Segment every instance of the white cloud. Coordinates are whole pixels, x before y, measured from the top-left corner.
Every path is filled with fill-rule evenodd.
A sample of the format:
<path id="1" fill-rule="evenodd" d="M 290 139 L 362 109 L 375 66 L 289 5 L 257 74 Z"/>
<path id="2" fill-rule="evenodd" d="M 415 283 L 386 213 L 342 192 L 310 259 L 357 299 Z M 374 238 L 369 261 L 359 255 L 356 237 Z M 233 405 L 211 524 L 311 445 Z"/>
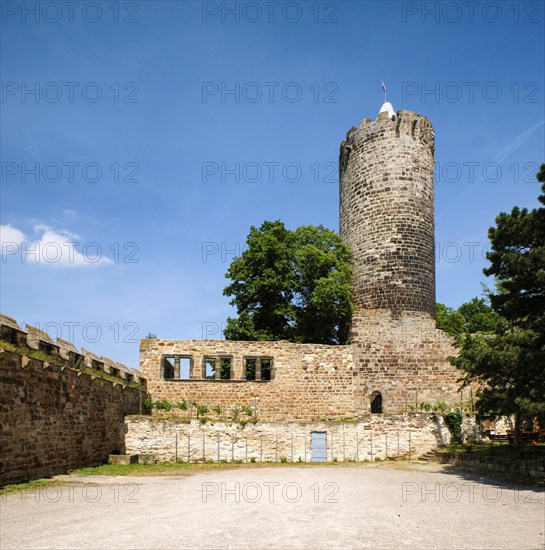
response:
<path id="1" fill-rule="evenodd" d="M 40 238 L 33 240 L 27 240 L 21 231 L 9 225 L 0 225 L 0 235 L 1 249 L 4 263 L 10 257 L 17 257 L 23 263 L 39 263 L 49 265 L 74 267 L 104 265 L 113 263 L 112 259 L 105 256 L 99 244 L 95 242 L 85 242 L 76 234 L 64 229 L 56 230 L 45 224 L 35 224 L 32 229 Z"/>
<path id="2" fill-rule="evenodd" d="M 15 228 L 8 224 L 9 225 L 0 225 L 0 244 L 3 255 L 4 253 L 4 245 L 15 245 L 20 246 L 21 243 L 25 242 L 25 237 L 23 233 L 19 230 Z"/>

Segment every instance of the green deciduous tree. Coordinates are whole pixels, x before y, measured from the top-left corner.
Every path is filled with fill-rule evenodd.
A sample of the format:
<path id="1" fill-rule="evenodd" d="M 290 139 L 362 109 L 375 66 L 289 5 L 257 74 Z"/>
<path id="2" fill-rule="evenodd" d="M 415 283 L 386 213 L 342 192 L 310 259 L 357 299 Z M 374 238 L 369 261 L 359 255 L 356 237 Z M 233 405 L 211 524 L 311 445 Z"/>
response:
<path id="1" fill-rule="evenodd" d="M 461 305 L 458 309 L 450 308 L 441 303 L 436 304 L 436 310 L 437 328 L 441 329 L 457 339 L 465 335 L 477 333 L 481 333 L 490 334 L 495 332 L 501 323 L 501 318 L 483 298 L 473 298 L 472 300 Z"/>
<path id="2" fill-rule="evenodd" d="M 296 342 L 339 344 L 347 342 L 352 311 L 352 300 L 350 252 L 337 234 L 321 226 L 302 226 L 291 232 L 281 221 L 266 221 L 258 228 L 252 227 L 248 236 L 246 250 L 232 262 L 226 275 L 232 281 L 224 290 L 224 294 L 233 297 L 230 303 L 237 308 L 238 318 L 228 318 L 225 333 L 226 338 L 232 340 L 277 340 L 284 339 Z"/>

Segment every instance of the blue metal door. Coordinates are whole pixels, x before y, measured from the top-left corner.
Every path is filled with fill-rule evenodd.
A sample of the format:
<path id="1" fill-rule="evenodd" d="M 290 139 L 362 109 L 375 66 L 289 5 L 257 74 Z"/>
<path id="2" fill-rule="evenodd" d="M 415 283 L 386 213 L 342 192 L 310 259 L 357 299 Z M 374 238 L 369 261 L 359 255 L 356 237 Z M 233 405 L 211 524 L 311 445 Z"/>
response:
<path id="1" fill-rule="evenodd" d="M 311 432 L 311 462 L 325 462 L 327 459 L 326 432 Z"/>

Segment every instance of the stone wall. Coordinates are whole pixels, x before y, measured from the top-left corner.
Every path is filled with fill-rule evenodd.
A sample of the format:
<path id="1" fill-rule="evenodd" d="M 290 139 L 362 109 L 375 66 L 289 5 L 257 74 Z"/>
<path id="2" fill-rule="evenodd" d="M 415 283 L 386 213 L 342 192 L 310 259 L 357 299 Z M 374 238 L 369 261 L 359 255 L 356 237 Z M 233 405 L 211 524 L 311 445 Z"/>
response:
<path id="1" fill-rule="evenodd" d="M 541 482 L 545 482 L 545 457 L 533 458 L 529 456 L 527 459 L 519 459 L 489 456 L 481 456 L 476 454 L 466 453 L 448 453 L 446 452 L 439 455 L 441 463 L 470 468 L 483 472 L 495 472 L 523 478 L 531 478 Z"/>
<path id="2" fill-rule="evenodd" d="M 352 418 L 361 412 L 361 406 L 354 402 L 352 389 L 353 367 L 351 347 L 302 344 L 294 344 L 286 342 L 245 342 L 214 340 L 192 340 L 180 341 L 147 339 L 141 341 L 140 355 L 142 372 L 148 381 L 148 389 L 154 400 L 165 400 L 175 403 L 181 399 L 190 400 L 213 407 L 219 406 L 223 409 L 245 406 L 255 407 L 260 418 L 283 420 L 310 420 L 330 418 Z M 192 357 L 191 376 L 189 380 L 164 379 L 162 357 L 173 355 Z M 272 375 L 270 381 L 247 381 L 244 376 L 244 361 L 248 358 L 272 358 Z M 227 380 L 208 380 L 203 377 L 204 360 L 208 358 L 227 357 L 231 359 L 231 378 Z"/>
<path id="3" fill-rule="evenodd" d="M 327 461 L 359 461 L 392 458 L 415 458 L 450 441 L 450 434 L 440 418 L 430 415 L 373 415 L 358 423 L 326 422 L 307 423 L 299 422 L 285 422 L 248 424 L 243 429 L 239 424 L 218 422 L 202 424 L 195 420 L 191 421 L 145 416 L 130 416 L 126 418 L 127 432 L 125 441 L 127 454 L 153 454 L 158 462 L 181 461 L 187 462 L 218 461 L 239 461 L 246 462 L 279 461 L 310 462 L 312 457 L 311 444 L 312 432 L 326 432 Z"/>
<path id="4" fill-rule="evenodd" d="M 56 365 L 12 351 L 0 349 L 0 447 L 1 451 L 0 484 L 13 483 L 63 473 L 70 469 L 99 464 L 107 461 L 108 455 L 114 452 L 124 453 L 124 415 L 141 412 L 141 403 L 145 396 L 137 389 L 120 380 L 115 382 L 69 367 Z"/>
<path id="5" fill-rule="evenodd" d="M 387 311 L 366 311 L 354 314 L 352 345 L 334 346 L 272 342 L 205 341 L 193 340 L 182 341 L 149 339 L 141 342 L 141 371 L 148 381 L 148 388 L 154 399 L 175 403 L 180 400 L 192 400 L 209 408 L 220 406 L 223 411 L 245 406 L 256 407 L 260 420 L 311 421 L 330 419 L 360 418 L 370 413 L 372 396 L 378 392 L 382 395 L 383 413 L 402 414 L 424 401 L 434 404 L 440 400 L 454 406 L 464 400 L 458 380 L 461 373 L 446 360 L 447 356 L 457 354 L 450 337 L 435 327 L 435 321 L 426 314 L 405 314 L 395 317 Z M 272 358 L 273 369 L 271 381 L 246 381 L 244 373 L 244 363 L 246 358 Z M 192 366 L 189 379 L 164 379 L 163 358 L 174 355 L 190 357 Z M 231 357 L 231 376 L 229 380 L 205 379 L 203 370 L 206 357 Z M 465 390 L 466 401 L 470 399 L 470 390 Z"/>
<path id="6" fill-rule="evenodd" d="M 134 382 L 145 385 L 145 380 L 137 369 L 132 369 L 107 357 L 97 355 L 90 351 L 83 348 L 79 350 L 70 342 L 58 337 L 54 343 L 48 333 L 27 324 L 23 331 L 15 319 L 0 313 L 0 340 L 16 348 L 45 353 L 54 360 L 74 366 L 81 366 L 122 379 L 128 383 Z"/>
<path id="7" fill-rule="evenodd" d="M 354 399 L 358 402 L 368 402 L 372 394 L 377 391 L 381 393 L 384 412 L 394 414 L 406 411 L 409 406 L 414 406 L 422 402 L 435 403 L 441 400 L 450 405 L 455 405 L 471 399 L 474 389 L 466 389 L 462 392 L 458 380 L 461 375 L 460 371 L 447 361 L 447 357 L 456 355 L 457 351 L 452 344 L 452 338 L 442 331 L 436 328 L 435 320 L 426 313 L 404 313 L 396 316 L 388 311 L 380 310 L 361 310 L 354 312 L 352 326 L 352 343 L 354 358 Z"/>
<path id="8" fill-rule="evenodd" d="M 433 404 L 440 400 L 454 406 L 464 400 L 458 381 L 459 373 L 446 359 L 457 353 L 450 338 L 435 327 L 434 185 L 434 132 L 430 121 L 424 116 L 401 110 L 395 116 L 382 111 L 375 122 L 365 118 L 359 129 L 351 128 L 341 146 L 340 159 L 340 235 L 353 251 L 353 284 L 355 309 L 349 346 L 300 345 L 283 342 L 175 341 L 142 340 L 141 367 L 154 398 L 175 402 L 179 399 L 188 399 L 211 406 L 253 406 L 258 408 L 260 419 L 296 421 L 360 418 L 376 410 L 381 401 L 379 413 L 402 414 L 424 402 Z M 273 358 L 275 376 L 268 382 L 245 380 L 244 367 L 247 356 Z M 163 360 L 168 354 L 191 357 L 191 372 L 188 380 L 164 379 Z M 231 357 L 232 366 L 230 380 L 206 380 L 203 371 L 206 357 Z M 466 390 L 466 401 L 472 397 L 470 391 Z"/>

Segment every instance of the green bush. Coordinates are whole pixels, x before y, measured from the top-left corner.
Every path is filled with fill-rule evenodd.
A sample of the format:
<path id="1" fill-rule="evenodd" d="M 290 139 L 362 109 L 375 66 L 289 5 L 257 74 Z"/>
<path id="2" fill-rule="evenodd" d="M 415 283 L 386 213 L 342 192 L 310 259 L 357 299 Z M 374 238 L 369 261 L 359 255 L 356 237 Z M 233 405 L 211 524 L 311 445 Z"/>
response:
<path id="1" fill-rule="evenodd" d="M 154 408 L 158 410 L 163 410 L 168 411 L 172 410 L 173 406 L 171 403 L 165 400 L 158 400 L 152 403 L 152 408 Z"/>

